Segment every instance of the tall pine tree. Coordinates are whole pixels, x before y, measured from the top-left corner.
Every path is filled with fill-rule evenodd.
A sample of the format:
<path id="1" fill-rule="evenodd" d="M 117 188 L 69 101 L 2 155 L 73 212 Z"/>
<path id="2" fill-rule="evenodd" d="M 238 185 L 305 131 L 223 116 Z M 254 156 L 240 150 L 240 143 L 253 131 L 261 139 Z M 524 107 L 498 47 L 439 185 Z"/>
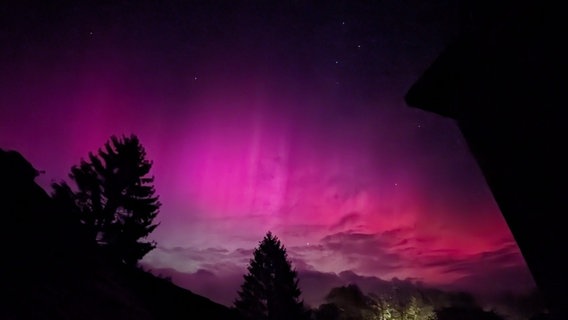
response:
<path id="1" fill-rule="evenodd" d="M 153 186 L 153 177 L 148 176 L 152 163 L 146 159 L 146 152 L 136 135 L 119 138 L 115 136 L 105 143 L 104 148 L 98 150 L 97 154 L 89 153 L 89 161 L 82 160 L 79 166 L 74 166 L 71 170 L 70 178 L 76 183 L 78 191 L 74 192 L 64 183 L 54 185 L 54 197 L 65 199 L 70 197 L 74 201 L 73 205 L 80 214 L 80 220 L 90 231 L 92 239 L 107 250 L 116 260 L 129 265 L 135 265 L 141 258 L 155 247 L 155 243 L 142 240 L 158 226 L 153 221 L 157 215 L 160 205 Z"/>
<path id="2" fill-rule="evenodd" d="M 244 275 L 244 280 L 234 305 L 245 320 L 280 320 L 307 319 L 307 312 L 300 298 L 301 292 L 298 286 L 297 272 L 293 270 L 285 249 L 277 237 L 268 232 L 254 252 L 248 268 L 248 274 Z"/>

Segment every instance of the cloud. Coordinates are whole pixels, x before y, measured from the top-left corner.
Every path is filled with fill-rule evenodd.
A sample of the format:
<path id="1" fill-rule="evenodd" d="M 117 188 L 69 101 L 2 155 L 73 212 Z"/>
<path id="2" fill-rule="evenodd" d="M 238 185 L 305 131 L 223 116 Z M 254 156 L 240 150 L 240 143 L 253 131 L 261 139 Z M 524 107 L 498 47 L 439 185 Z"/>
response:
<path id="1" fill-rule="evenodd" d="M 485 270 L 485 272 L 473 272 L 457 280 L 451 284 L 443 287 L 452 290 L 460 290 L 469 291 L 479 295 L 494 297 L 505 292 L 524 293 L 528 293 L 536 287 L 534 280 L 528 269 L 523 266 L 511 266 L 490 270 Z"/>
<path id="2" fill-rule="evenodd" d="M 237 291 L 241 284 L 249 262 L 253 255 L 253 249 L 238 248 L 234 250 L 227 250 L 220 248 L 213 248 L 199 249 L 192 247 L 159 247 L 155 251 L 153 259 L 146 260 L 144 264 L 153 274 L 171 277 L 173 283 L 225 305 L 231 305 L 237 296 Z M 291 253 L 289 257 L 294 268 L 303 272 L 315 269 L 303 260 L 300 254 Z M 157 261 L 167 265 L 172 263 L 167 261 L 175 261 L 174 265 L 180 265 L 180 269 L 159 265 Z"/>
<path id="3" fill-rule="evenodd" d="M 229 306 L 231 306 L 237 296 L 237 292 L 243 279 L 243 275 L 238 273 L 224 274 L 218 274 L 208 270 L 200 269 L 195 272 L 181 272 L 172 268 L 151 269 L 152 274 L 170 277 L 173 283 L 179 286 L 187 289 L 195 293 L 206 297 L 216 302 Z"/>
<path id="4" fill-rule="evenodd" d="M 384 278 L 398 277 L 403 278 L 415 278 L 421 280 L 428 280 L 434 284 L 442 284 L 481 272 L 486 273 L 512 267 L 527 268 L 516 244 L 510 241 L 504 241 L 493 250 L 470 253 L 459 248 L 440 247 L 435 239 L 418 234 L 410 227 L 392 229 L 375 233 L 366 233 L 350 230 L 329 234 L 323 237 L 318 244 L 302 247 L 294 247 L 293 251 L 300 256 L 316 270 L 331 272 L 335 270 L 325 268 L 331 265 L 336 266 L 341 265 L 362 275 L 377 276 Z"/>
<path id="5" fill-rule="evenodd" d="M 253 255 L 253 248 L 239 248 L 232 250 L 216 247 L 201 249 L 193 247 L 169 247 L 159 246 L 144 261 L 144 266 L 151 270 L 153 274 L 171 277 L 173 282 L 178 285 L 223 304 L 230 305 L 236 297 L 236 293 L 242 281 L 242 277 L 247 271 L 247 267 Z M 288 250 L 288 256 L 295 270 L 314 270 L 313 266 L 306 262 L 303 258 L 306 251 L 298 250 Z"/>
<path id="6" fill-rule="evenodd" d="M 181 272 L 171 268 L 151 269 L 153 274 L 171 278 L 172 282 L 197 294 L 205 296 L 216 302 L 230 306 L 238 296 L 237 293 L 243 280 L 243 274 L 234 273 L 221 275 L 205 269 L 200 269 L 195 272 Z M 339 274 L 321 272 L 313 270 L 302 270 L 298 272 L 299 281 L 299 285 L 302 292 L 301 298 L 310 306 L 315 307 L 324 302 L 324 298 L 330 290 L 336 287 L 353 283 L 359 285 L 365 293 L 372 292 L 381 292 L 389 287 L 391 282 L 380 279 L 376 277 L 366 277 L 360 276 L 350 271 L 346 271 Z"/>
<path id="7" fill-rule="evenodd" d="M 456 256 L 455 251 L 435 251 L 431 253 L 423 259 L 422 267 L 439 268 L 442 273 L 455 273 L 463 275 L 467 275 L 512 267 L 526 267 L 523 259 L 518 248 L 514 245 L 506 245 L 491 251 L 486 251 L 474 254 L 463 256 Z"/>
<path id="8" fill-rule="evenodd" d="M 367 274 L 379 274 L 388 275 L 400 268 L 403 257 L 400 253 L 393 249 L 394 240 L 389 234 L 384 234 L 380 233 L 370 234 L 349 231 L 331 234 L 321 239 L 321 245 L 335 257 L 341 257 L 351 269 Z"/>
<path id="9" fill-rule="evenodd" d="M 216 247 L 201 249 L 193 247 L 169 247 L 159 246 L 145 257 L 144 263 L 155 268 L 171 268 L 185 272 L 194 272 L 200 269 L 207 269 L 216 273 L 227 273 L 242 272 L 252 256 L 253 249 L 238 248 L 234 250 L 230 250 Z"/>
<path id="10" fill-rule="evenodd" d="M 534 283 L 527 268 L 518 262 L 518 257 L 514 256 L 515 248 L 504 247 L 497 250 L 485 252 L 461 258 L 444 258 L 446 251 L 436 251 L 432 254 L 427 255 L 417 268 L 438 269 L 457 275 L 457 280 L 449 284 L 436 285 L 432 286 L 451 291 L 462 290 L 469 291 L 479 296 L 488 296 L 506 291 L 526 292 L 535 287 Z M 242 249 L 228 252 L 212 249 L 204 252 L 215 254 L 221 252 L 231 258 L 219 263 L 202 263 L 195 272 L 184 272 L 169 268 L 157 268 L 152 270 L 153 273 L 171 277 L 174 283 L 220 303 L 230 306 L 236 297 L 246 271 L 244 267 L 231 261 L 232 258 L 250 259 L 250 250 Z M 357 284 L 364 293 L 386 293 L 394 284 L 411 289 L 424 286 L 420 278 L 410 278 L 386 280 L 379 277 L 361 274 L 355 269 L 346 270 L 339 273 L 321 271 L 296 254 L 292 253 L 290 258 L 298 273 L 300 287 L 302 291 L 302 297 L 307 304 L 313 307 L 323 303 L 326 295 L 332 288 L 349 284 Z M 327 237 L 323 245 L 293 248 L 290 252 L 314 253 L 330 249 L 325 244 L 334 243 L 339 239 L 364 247 L 372 244 L 387 243 L 383 240 L 377 240 L 382 235 L 343 234 Z M 389 271 L 398 267 L 368 259 L 354 264 L 360 269 L 374 267 Z M 402 255 L 395 255 L 400 269 L 418 261 L 409 261 Z M 193 252 L 193 249 L 183 250 L 176 248 L 176 252 Z M 354 244 L 350 243 L 339 249 L 347 250 Z"/>
<path id="11" fill-rule="evenodd" d="M 423 282 L 427 285 L 454 290 L 469 290 L 482 294 L 507 290 L 527 290 L 536 286 L 514 241 L 505 240 L 495 244 L 495 249 L 472 253 L 456 248 L 440 247 L 436 240 L 416 233 L 411 227 L 388 229 L 382 232 L 368 233 L 351 230 L 327 234 L 313 243 L 287 246 L 287 252 L 294 268 L 298 271 L 304 299 L 312 305 L 317 305 L 333 287 L 353 283 L 358 284 L 364 292 L 375 292 L 383 290 L 390 285 L 388 279 L 396 277 L 400 279 L 413 279 L 408 283 Z M 217 247 L 203 248 L 179 247 L 158 247 L 146 262 L 155 269 L 170 273 L 174 282 L 193 291 L 225 304 L 231 304 L 253 253 L 254 248 L 238 248 L 233 250 Z M 337 273 L 337 269 L 346 271 Z"/>
<path id="12" fill-rule="evenodd" d="M 312 307 L 319 306 L 324 300 L 325 296 L 331 289 L 345 284 L 345 281 L 339 277 L 336 273 L 329 273 L 312 270 L 304 270 L 299 272 L 299 285 L 302 292 L 302 298 L 306 303 Z"/>
<path id="13" fill-rule="evenodd" d="M 314 266 L 304 261 L 303 259 L 295 257 L 291 257 L 293 258 L 289 258 L 291 262 L 292 266 L 295 270 L 301 270 L 306 271 L 315 270 Z"/>
<path id="14" fill-rule="evenodd" d="M 340 218 L 338 222 L 334 224 L 329 227 L 329 230 L 334 231 L 342 229 L 345 227 L 351 226 L 355 224 L 357 222 L 361 220 L 361 214 L 356 212 L 352 212 L 347 214 Z"/>
<path id="15" fill-rule="evenodd" d="M 315 234 L 319 234 L 321 232 L 326 230 L 328 226 L 321 224 L 292 224 L 289 223 L 285 224 L 281 224 L 275 227 L 275 230 L 274 230 L 281 239 L 284 238 L 288 239 L 293 238 L 305 239 L 311 235 Z"/>

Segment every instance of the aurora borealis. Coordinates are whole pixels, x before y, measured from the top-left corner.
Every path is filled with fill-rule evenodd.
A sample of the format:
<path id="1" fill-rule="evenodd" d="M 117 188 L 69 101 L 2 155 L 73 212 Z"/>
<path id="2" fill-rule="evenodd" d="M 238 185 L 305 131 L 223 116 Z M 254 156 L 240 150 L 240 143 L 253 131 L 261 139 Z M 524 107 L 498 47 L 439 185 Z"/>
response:
<path id="1" fill-rule="evenodd" d="M 534 286 L 526 265 L 482 175 L 453 121 L 405 106 L 402 96 L 453 36 L 457 20 L 454 1 L 436 1 L 428 6 L 414 0 L 405 5 L 390 0 L 375 4 L 341 4 L 325 6 L 303 3 L 271 5 L 251 2 L 127 2 L 122 5 L 97 5 L 88 1 L 72 5 L 62 0 L 61 5 L 7 6 L 2 15 L 8 26 L 0 31 L 5 47 L 0 56 L 0 147 L 19 151 L 44 173 L 37 180 L 47 190 L 51 182 L 67 178 L 70 167 L 100 147 L 112 134 L 137 134 L 154 164 L 155 187 L 163 205 L 157 218 L 161 223 L 152 236 L 159 246 L 144 259 L 149 268 L 176 275 L 183 286 L 228 305 L 254 247 L 269 229 L 283 241 L 296 268 L 310 274 L 352 272 L 359 276 L 411 278 L 427 284 L 485 292 L 503 290 L 520 291 Z"/>

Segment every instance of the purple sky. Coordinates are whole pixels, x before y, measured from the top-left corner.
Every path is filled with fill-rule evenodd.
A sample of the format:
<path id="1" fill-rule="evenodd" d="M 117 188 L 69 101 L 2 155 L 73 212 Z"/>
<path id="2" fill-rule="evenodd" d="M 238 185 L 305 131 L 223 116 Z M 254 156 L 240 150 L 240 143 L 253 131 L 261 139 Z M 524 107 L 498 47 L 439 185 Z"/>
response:
<path id="1" fill-rule="evenodd" d="M 97 149 L 113 134 L 137 134 L 154 164 L 155 185 L 163 205 L 158 220 L 162 223 L 151 236 L 159 246 L 144 259 L 145 266 L 172 276 L 175 282 L 227 305 L 231 303 L 253 249 L 269 229 L 281 239 L 301 276 L 301 285 L 310 303 L 322 298 L 331 286 L 352 281 L 371 284 L 368 279 L 412 278 L 428 284 L 486 292 L 505 290 L 522 291 L 535 285 L 477 165 L 453 121 L 405 106 L 402 96 L 442 49 L 457 30 L 456 1 L 438 1 L 432 3 L 387 1 L 371 5 L 346 3 L 324 7 L 306 4 L 259 5 L 252 2 L 163 2 L 136 1 L 122 5 L 96 6 L 87 1 L 71 5 L 7 6 L 1 17 L 8 28 L 1 29 L 0 76 L 0 148 L 18 150 L 44 173 L 37 181 L 48 190 L 50 182 L 67 178 L 70 167 Z"/>

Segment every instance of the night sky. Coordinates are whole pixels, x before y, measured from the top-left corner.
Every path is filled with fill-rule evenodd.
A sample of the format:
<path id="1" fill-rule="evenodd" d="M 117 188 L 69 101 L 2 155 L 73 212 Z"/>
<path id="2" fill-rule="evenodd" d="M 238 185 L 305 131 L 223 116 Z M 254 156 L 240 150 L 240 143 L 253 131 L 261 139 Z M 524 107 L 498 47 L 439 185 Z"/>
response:
<path id="1" fill-rule="evenodd" d="M 535 286 L 526 265 L 478 167 L 453 120 L 405 106 L 403 95 L 458 32 L 458 1 L 388 1 L 348 2 L 320 5 L 306 1 L 129 1 L 103 5 L 88 1 L 52 1 L 50 5 L 15 2 L 0 9 L 0 148 L 19 150 L 37 169 L 45 171 L 37 180 L 47 191 L 51 182 L 68 179 L 69 168 L 103 145 L 112 134 L 137 134 L 154 164 L 152 171 L 162 206 L 158 219 L 161 224 L 151 236 L 159 246 L 142 261 L 154 272 L 172 276 L 175 282 L 224 304 L 232 303 L 253 249 L 269 229 L 282 240 L 300 276 L 300 284 L 311 303 L 324 296 L 329 286 L 356 279 L 411 279 L 432 285 L 481 292 L 522 291 Z"/>

